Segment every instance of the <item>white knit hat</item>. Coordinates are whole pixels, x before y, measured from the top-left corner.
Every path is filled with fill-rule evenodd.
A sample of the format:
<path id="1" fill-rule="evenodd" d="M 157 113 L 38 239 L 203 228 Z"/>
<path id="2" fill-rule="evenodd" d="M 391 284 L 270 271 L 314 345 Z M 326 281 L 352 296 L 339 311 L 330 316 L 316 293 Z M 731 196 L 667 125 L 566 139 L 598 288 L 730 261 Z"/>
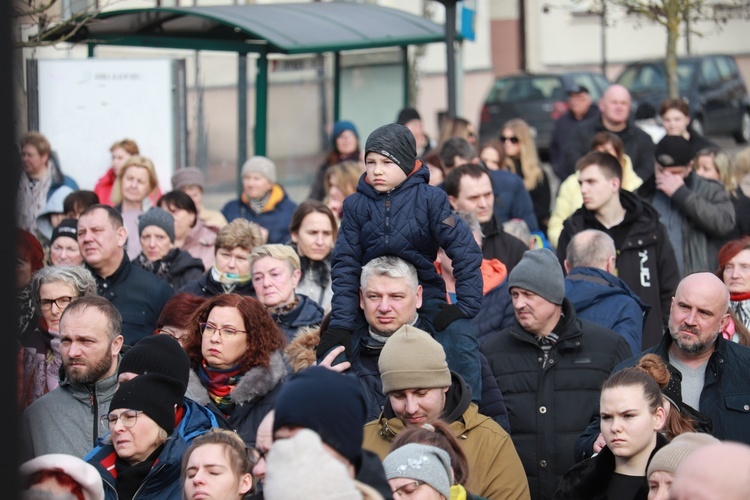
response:
<path id="1" fill-rule="evenodd" d="M 84 498 L 87 500 L 104 500 L 104 495 L 102 478 L 94 466 L 75 456 L 64 454 L 44 454 L 21 464 L 20 469 L 20 474 L 23 481 L 35 473 L 41 471 L 58 469 L 72 477 L 83 489 Z"/>
<path id="2" fill-rule="evenodd" d="M 302 429 L 291 438 L 275 440 L 267 456 L 267 468 L 263 486 L 264 498 L 268 500 L 296 500 L 302 498 L 322 498 L 340 500 L 362 500 L 362 495 L 356 487 L 344 464 L 325 450 L 317 433 L 308 429 Z"/>

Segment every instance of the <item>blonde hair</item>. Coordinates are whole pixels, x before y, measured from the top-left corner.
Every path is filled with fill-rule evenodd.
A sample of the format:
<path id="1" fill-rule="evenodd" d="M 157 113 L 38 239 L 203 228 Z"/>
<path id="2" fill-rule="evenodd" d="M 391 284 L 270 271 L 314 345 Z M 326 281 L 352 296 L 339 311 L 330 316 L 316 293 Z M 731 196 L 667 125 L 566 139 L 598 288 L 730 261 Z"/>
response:
<path id="1" fill-rule="evenodd" d="M 534 189 L 544 180 L 544 175 L 538 157 L 535 143 L 528 125 L 523 119 L 513 119 L 508 121 L 501 127 L 501 131 L 507 129 L 511 130 L 518 139 L 520 148 L 519 156 L 524 185 L 529 192 Z M 512 165 L 513 171 L 518 174 L 516 170 L 515 164 Z"/>
<path id="2" fill-rule="evenodd" d="M 122 191 L 122 179 L 129 167 L 136 167 L 144 168 L 148 171 L 150 189 L 147 197 L 155 196 L 158 192 L 158 188 L 159 184 L 154 164 L 149 158 L 139 155 L 131 155 L 125 162 L 120 170 L 112 189 L 111 198 L 112 205 L 118 205 L 123 202 Z"/>
<path id="3" fill-rule="evenodd" d="M 263 236 L 259 225 L 242 218 L 236 218 L 221 228 L 218 233 L 214 244 L 215 252 L 222 248 L 231 250 L 235 248 L 240 247 L 250 252 L 258 246 L 263 244 Z"/>
<path id="4" fill-rule="evenodd" d="M 345 197 L 356 192 L 358 182 L 361 176 L 365 171 L 358 161 L 349 160 L 332 165 L 327 168 L 324 179 L 324 185 L 326 196 L 330 194 L 331 178 L 334 178 L 337 186 L 342 192 Z"/>
<path id="5" fill-rule="evenodd" d="M 299 256 L 291 246 L 282 244 L 266 244 L 257 247 L 252 251 L 249 258 L 250 264 L 250 268 L 252 269 L 255 262 L 261 258 L 268 257 L 281 261 L 286 262 L 292 270 L 299 270 L 301 267 Z"/>
<path id="6" fill-rule="evenodd" d="M 697 165 L 699 157 L 710 157 L 719 175 L 719 180 L 731 198 L 737 198 L 737 191 L 738 183 L 733 169 L 731 160 L 727 153 L 717 148 L 711 147 L 701 149 L 695 154 L 694 161 L 694 166 Z"/>

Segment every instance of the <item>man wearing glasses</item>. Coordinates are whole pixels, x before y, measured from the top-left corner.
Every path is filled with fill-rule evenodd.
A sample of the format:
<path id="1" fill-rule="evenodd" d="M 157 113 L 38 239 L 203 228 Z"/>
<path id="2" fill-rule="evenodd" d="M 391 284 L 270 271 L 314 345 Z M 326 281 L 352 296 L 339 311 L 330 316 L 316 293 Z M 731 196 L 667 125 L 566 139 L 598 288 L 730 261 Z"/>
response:
<path id="1" fill-rule="evenodd" d="M 117 388 L 117 366 L 123 342 L 121 315 L 110 301 L 96 295 L 80 297 L 70 303 L 60 318 L 60 351 L 64 375 L 58 388 L 44 395 L 24 410 L 21 415 L 21 462 L 49 453 L 63 453 L 83 458 L 97 443 L 98 438 L 105 434 L 107 430 L 100 427 L 100 418 L 108 413 L 111 400 Z"/>

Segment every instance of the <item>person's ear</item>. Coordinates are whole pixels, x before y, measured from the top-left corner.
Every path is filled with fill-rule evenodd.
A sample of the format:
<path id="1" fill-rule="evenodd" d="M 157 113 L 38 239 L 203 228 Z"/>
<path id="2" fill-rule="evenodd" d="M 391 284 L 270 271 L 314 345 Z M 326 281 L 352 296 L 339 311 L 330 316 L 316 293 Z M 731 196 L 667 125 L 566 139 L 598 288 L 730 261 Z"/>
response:
<path id="1" fill-rule="evenodd" d="M 567 274 L 570 272 L 571 268 L 566 258 L 563 263 L 565 271 L 565 274 Z"/>

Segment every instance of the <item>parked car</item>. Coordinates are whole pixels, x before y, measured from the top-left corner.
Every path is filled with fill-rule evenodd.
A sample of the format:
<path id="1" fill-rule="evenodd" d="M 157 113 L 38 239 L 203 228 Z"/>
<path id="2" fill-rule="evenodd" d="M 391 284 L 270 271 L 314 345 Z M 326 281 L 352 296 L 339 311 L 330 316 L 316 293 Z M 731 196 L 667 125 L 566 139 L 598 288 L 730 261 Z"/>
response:
<path id="1" fill-rule="evenodd" d="M 692 128 L 701 134 L 711 136 L 733 136 L 737 143 L 747 143 L 750 139 L 750 100 L 745 82 L 733 57 L 728 55 L 704 55 L 678 58 L 678 74 L 680 95 L 690 105 Z M 663 59 L 637 61 L 626 66 L 615 81 L 628 88 L 633 99 L 634 110 L 646 103 L 658 111 L 660 104 L 667 96 L 667 82 Z"/>
<path id="2" fill-rule="evenodd" d="M 555 120 L 568 110 L 566 90 L 576 85 L 586 86 L 594 102 L 599 99 L 610 83 L 604 76 L 597 72 L 573 71 L 560 73 L 526 73 L 497 78 L 487 96 L 481 112 L 479 127 L 480 141 L 498 137 L 503 123 L 514 118 L 520 118 L 527 122 L 535 135 L 535 142 L 541 156 L 546 156 Z"/>

